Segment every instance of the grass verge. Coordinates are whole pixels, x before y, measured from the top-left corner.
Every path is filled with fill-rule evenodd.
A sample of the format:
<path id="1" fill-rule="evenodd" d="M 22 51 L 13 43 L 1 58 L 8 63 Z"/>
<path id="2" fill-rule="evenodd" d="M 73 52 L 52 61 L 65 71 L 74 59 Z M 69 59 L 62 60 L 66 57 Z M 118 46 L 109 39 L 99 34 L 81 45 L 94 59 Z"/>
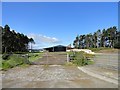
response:
<path id="1" fill-rule="evenodd" d="M 28 58 L 30 62 L 32 62 L 36 61 L 40 58 L 42 58 L 43 53 L 41 52 L 39 53 L 29 53 L 29 58 Z"/>

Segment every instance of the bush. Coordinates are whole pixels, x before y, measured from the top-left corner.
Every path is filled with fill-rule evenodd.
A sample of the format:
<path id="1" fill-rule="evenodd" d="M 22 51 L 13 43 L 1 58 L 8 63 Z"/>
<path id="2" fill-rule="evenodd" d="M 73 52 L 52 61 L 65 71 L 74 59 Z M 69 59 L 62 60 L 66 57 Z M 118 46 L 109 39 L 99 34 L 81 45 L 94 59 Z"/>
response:
<path id="1" fill-rule="evenodd" d="M 115 44 L 114 47 L 115 48 L 120 49 L 120 42 L 119 42 Z"/>
<path id="2" fill-rule="evenodd" d="M 75 64 L 79 66 L 87 65 L 88 63 L 88 61 L 84 54 L 84 52 L 76 52 L 74 53 L 73 62 L 72 60 L 73 64 Z"/>
<path id="3" fill-rule="evenodd" d="M 86 52 L 80 51 L 82 52 L 69 52 L 70 61 L 74 64 L 79 66 L 83 66 L 86 65 L 91 64 L 91 60 L 94 56 L 95 55 L 84 53 Z M 92 62 L 93 64 L 93 61 Z"/>

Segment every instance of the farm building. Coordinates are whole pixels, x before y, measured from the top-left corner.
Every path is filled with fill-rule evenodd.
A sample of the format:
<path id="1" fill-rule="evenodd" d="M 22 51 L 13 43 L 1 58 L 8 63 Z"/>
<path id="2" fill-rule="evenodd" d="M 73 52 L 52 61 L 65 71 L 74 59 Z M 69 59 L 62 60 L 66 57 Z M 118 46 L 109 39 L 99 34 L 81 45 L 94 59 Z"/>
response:
<path id="1" fill-rule="evenodd" d="M 57 45 L 59 46 L 47 47 L 49 48 L 44 48 L 44 50 L 46 50 L 50 52 L 66 52 L 67 47 L 62 45 Z"/>

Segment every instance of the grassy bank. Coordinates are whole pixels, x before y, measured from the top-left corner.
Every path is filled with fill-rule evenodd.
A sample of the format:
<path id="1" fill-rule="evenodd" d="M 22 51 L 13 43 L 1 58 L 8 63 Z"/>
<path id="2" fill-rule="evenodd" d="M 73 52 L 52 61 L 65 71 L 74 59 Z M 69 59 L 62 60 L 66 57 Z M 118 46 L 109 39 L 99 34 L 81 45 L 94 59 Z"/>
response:
<path id="1" fill-rule="evenodd" d="M 3 55 L 4 59 L 2 60 L 1 61 L 2 64 L 1 65 L 2 70 L 6 70 L 17 66 L 24 66 L 22 67 L 30 65 L 31 63 L 32 62 L 37 60 L 42 57 L 42 53 L 30 53 L 28 54 L 15 54 L 7 55 Z M 5 56 L 6 56 L 6 57 L 5 58 Z"/>
<path id="2" fill-rule="evenodd" d="M 3 59 L 2 62 L 2 70 L 6 70 L 10 68 L 11 68 L 24 64 L 30 64 L 30 63 L 27 57 L 25 57 L 20 54 L 14 54 L 10 55 L 7 59 Z"/>

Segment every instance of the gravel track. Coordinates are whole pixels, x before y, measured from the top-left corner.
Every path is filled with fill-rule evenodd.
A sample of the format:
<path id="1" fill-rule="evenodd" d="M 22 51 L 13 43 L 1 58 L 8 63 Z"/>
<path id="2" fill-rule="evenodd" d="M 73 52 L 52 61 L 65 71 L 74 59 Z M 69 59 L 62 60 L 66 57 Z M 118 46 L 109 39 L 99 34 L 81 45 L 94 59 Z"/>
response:
<path id="1" fill-rule="evenodd" d="M 117 53 L 111 53 L 105 54 L 107 53 L 103 53 L 99 54 L 96 54 L 94 60 L 95 64 L 91 66 L 93 67 L 97 68 L 95 67 L 100 67 L 105 69 L 114 70 L 118 72 L 118 63 L 119 59 L 118 61 L 119 57 L 118 59 L 119 54 Z"/>
<path id="2" fill-rule="evenodd" d="M 81 71 L 75 66 L 65 66 L 64 63 L 66 62 L 65 59 L 60 59 L 66 57 L 61 57 L 61 54 L 57 53 L 50 53 L 46 55 L 48 55 L 51 56 L 47 59 L 50 60 L 51 60 L 56 57 L 56 59 L 52 61 L 58 60 L 57 61 L 57 62 L 56 64 L 56 61 L 54 65 L 48 64 L 47 66 L 44 60 L 44 64 L 46 65 L 41 65 L 41 58 L 37 64 L 38 65 L 32 65 L 27 67 L 21 68 L 23 67 L 16 67 L 7 71 L 3 71 L 2 78 L 3 88 L 117 88 L 117 85 L 115 84 L 104 81 L 97 78 L 95 78 L 86 74 Z M 62 61 L 62 66 L 61 64 Z M 59 64 L 60 62 L 60 65 L 57 64 Z M 63 53 L 62 55 L 64 55 Z M 58 59 L 57 58 L 58 56 Z M 59 58 L 60 57 L 62 58 Z"/>
<path id="3" fill-rule="evenodd" d="M 47 66 L 41 65 L 33 65 L 31 66 L 26 68 L 22 68 L 18 67 L 7 71 L 8 72 L 2 72 L 4 73 L 2 77 L 3 81 L 3 88 L 29 88 L 27 87 L 34 88 L 67 88 L 88 88 L 86 87 L 91 88 L 89 87 L 94 88 L 106 87 L 113 88 L 118 86 L 114 84 L 106 82 L 90 76 L 77 69 L 76 67 L 70 66 L 52 65 Z"/>

